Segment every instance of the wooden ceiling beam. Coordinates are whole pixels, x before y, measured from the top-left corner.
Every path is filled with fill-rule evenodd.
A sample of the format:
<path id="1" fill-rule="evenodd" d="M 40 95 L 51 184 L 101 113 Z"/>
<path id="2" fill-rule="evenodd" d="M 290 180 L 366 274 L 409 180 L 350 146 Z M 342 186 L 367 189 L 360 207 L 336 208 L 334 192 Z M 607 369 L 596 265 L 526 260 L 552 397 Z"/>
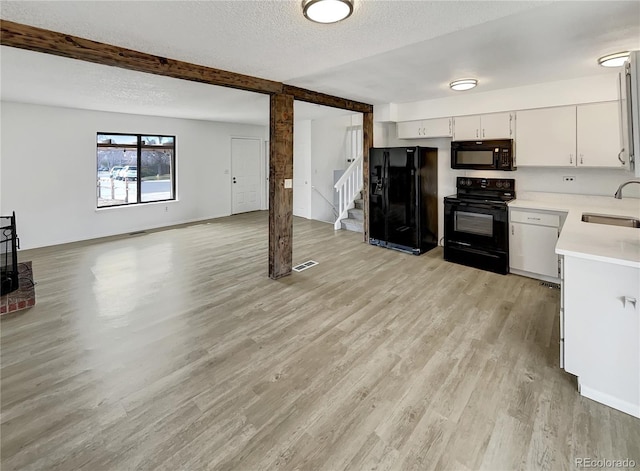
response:
<path id="1" fill-rule="evenodd" d="M 255 77 L 167 58 L 90 40 L 62 33 L 4 20 L 0 20 L 0 44 L 12 47 L 137 71 L 214 85 L 267 94 L 278 94 L 282 93 L 293 96 L 297 100 L 356 112 L 369 113 L 374 111 L 372 105 Z"/>
<path id="2" fill-rule="evenodd" d="M 268 94 L 281 93 L 283 87 L 282 83 L 227 71 L 153 55 L 57 32 L 4 20 L 0 24 L 0 44 L 7 46 L 54 55 L 137 71 L 203 83 Z"/>
<path id="3" fill-rule="evenodd" d="M 295 100 L 303 101 L 320 105 L 343 109 L 356 112 L 367 113 L 373 113 L 373 105 L 342 98 L 301 88 L 285 84 L 284 84 L 282 93 L 293 96 Z"/>

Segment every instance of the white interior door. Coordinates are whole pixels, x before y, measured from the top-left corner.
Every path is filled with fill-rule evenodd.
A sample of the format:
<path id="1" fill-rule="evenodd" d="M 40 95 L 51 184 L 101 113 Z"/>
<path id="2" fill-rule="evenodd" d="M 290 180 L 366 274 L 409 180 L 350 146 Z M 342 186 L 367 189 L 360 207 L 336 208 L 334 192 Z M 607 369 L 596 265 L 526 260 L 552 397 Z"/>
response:
<path id="1" fill-rule="evenodd" d="M 241 138 L 232 138 L 231 150 L 232 164 L 232 213 L 234 214 L 262 209 L 261 154 L 261 142 L 259 139 Z"/>

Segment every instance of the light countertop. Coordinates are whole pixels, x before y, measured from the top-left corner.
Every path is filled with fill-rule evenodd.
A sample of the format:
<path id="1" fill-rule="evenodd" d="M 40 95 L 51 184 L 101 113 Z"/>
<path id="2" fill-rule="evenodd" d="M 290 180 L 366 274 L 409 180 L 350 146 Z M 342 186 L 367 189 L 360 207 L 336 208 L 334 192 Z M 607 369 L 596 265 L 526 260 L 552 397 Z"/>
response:
<path id="1" fill-rule="evenodd" d="M 558 254 L 640 268 L 640 228 L 633 228 L 582 222 L 581 217 L 584 212 L 640 218 L 640 198 L 625 198 L 618 200 L 612 197 L 553 193 L 522 192 L 517 194 L 517 199 L 509 203 L 509 208 L 534 209 L 567 213 L 566 219 L 560 234 L 555 250 Z"/>

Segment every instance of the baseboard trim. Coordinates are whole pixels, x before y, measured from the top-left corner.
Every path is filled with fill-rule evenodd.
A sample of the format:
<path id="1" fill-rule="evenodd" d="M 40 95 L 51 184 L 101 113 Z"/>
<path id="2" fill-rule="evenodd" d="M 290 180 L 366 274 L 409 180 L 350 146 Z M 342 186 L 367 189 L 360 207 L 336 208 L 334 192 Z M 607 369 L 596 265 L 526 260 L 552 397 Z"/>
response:
<path id="1" fill-rule="evenodd" d="M 26 247 L 18 251 L 18 253 L 34 250 L 59 246 L 77 243 L 90 242 L 94 242 L 118 238 L 125 237 L 134 232 L 149 232 L 167 230 L 182 226 L 196 224 L 225 217 L 231 216 L 231 214 L 225 213 L 226 214 L 214 215 L 200 218 L 186 219 L 173 222 L 167 225 L 155 225 L 138 228 L 121 232 L 79 239 L 75 239 L 59 241 L 48 245 L 41 245 Z"/>
<path id="2" fill-rule="evenodd" d="M 552 277 L 545 275 L 538 274 L 517 269 L 510 268 L 508 273 L 512 274 L 530 278 L 536 279 L 553 283 L 560 284 L 561 280 L 557 277 Z"/>
<path id="3" fill-rule="evenodd" d="M 626 413 L 637 418 L 640 418 L 640 404 L 634 404 L 620 399 L 587 386 L 579 381 L 579 390 L 581 395 L 595 401 Z"/>

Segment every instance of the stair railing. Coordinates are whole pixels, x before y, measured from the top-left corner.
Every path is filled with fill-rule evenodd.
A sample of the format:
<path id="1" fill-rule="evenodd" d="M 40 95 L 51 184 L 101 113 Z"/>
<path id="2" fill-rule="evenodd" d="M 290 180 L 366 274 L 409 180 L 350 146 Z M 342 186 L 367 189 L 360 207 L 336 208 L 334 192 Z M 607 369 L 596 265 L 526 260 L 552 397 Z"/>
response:
<path id="1" fill-rule="evenodd" d="M 310 187 L 319 195 L 320 195 L 323 200 L 332 208 L 333 216 L 336 217 L 338 216 L 338 212 L 333 203 L 326 198 L 322 193 L 320 190 L 319 190 L 314 186 Z"/>
<path id="2" fill-rule="evenodd" d="M 338 210 L 338 216 L 334 224 L 334 229 L 338 231 L 341 227 L 340 221 L 348 216 L 348 210 L 354 208 L 356 196 L 363 190 L 363 157 L 361 153 L 357 158 L 353 160 L 348 168 L 334 186 L 335 190 L 338 192 L 338 199 L 339 203 Z"/>

